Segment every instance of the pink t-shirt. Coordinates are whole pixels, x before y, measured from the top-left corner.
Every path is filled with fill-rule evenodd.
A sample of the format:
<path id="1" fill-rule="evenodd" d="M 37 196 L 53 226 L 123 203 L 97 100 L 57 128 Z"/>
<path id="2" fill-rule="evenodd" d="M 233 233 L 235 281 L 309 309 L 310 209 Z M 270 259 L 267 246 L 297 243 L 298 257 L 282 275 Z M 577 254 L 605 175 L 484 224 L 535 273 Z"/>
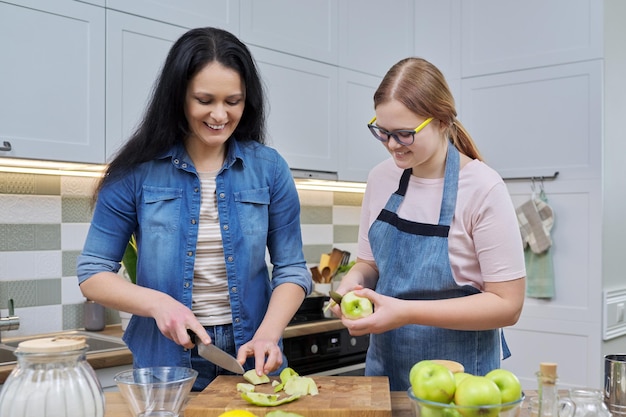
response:
<path id="1" fill-rule="evenodd" d="M 459 285 L 470 284 L 482 291 L 484 282 L 496 282 L 512 280 L 524 277 L 526 273 L 521 236 L 514 207 L 507 189 L 499 174 L 479 160 L 473 160 L 460 170 L 457 200 L 449 235 L 449 257 L 454 278 Z M 369 175 L 361 213 L 358 249 L 358 257 L 367 260 L 374 260 L 368 237 L 369 228 L 385 205 L 390 195 L 397 190 L 403 170 L 397 167 L 393 159 L 389 158 L 373 168 Z M 410 221 L 433 224 L 438 224 L 444 180 L 419 178 L 411 176 L 405 198 L 398 210 L 399 217 Z"/>

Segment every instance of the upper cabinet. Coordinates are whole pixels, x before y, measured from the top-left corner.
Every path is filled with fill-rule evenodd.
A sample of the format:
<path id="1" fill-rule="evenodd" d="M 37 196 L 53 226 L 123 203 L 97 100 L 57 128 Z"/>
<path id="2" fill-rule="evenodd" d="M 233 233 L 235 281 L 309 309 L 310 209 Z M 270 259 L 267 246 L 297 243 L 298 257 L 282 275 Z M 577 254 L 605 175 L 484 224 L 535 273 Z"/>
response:
<path id="1" fill-rule="evenodd" d="M 446 78 L 449 83 L 453 80 L 459 80 L 461 76 L 460 64 L 461 46 L 461 24 L 461 11 L 460 0 L 415 0 L 414 20 L 415 40 L 414 55 L 425 59 L 436 65 Z"/>
<path id="2" fill-rule="evenodd" d="M 336 65 L 338 58 L 338 8 L 339 0 L 325 0 L 310 2 L 295 2 L 291 0 L 270 0 L 265 1 L 241 0 L 241 40 L 250 45 L 254 45 L 313 60 Z"/>
<path id="3" fill-rule="evenodd" d="M 382 2 L 378 0 L 342 0 L 339 6 L 339 66 L 352 70 L 382 77 L 393 64 L 402 59 L 413 55 L 416 20 L 414 20 L 414 0 L 395 0 L 391 2 Z"/>
<path id="4" fill-rule="evenodd" d="M 0 146 L 6 142 L 11 146 L 1 146 L 0 156 L 10 157 L 100 163 L 104 160 L 105 55 L 105 12 L 103 8 L 71 0 L 20 0 L 19 4 L 0 2 L 0 55 L 2 59 L 0 72 Z"/>
<path id="5" fill-rule="evenodd" d="M 341 122 L 339 126 L 339 134 L 336 149 L 338 153 L 338 179 L 346 181 L 365 181 L 370 170 L 380 162 L 390 156 L 381 142 L 375 139 L 368 129 L 367 124 L 374 114 L 373 96 L 382 78 L 345 69 L 340 69 L 339 76 L 339 118 Z"/>
<path id="6" fill-rule="evenodd" d="M 292 169 L 337 172 L 337 129 L 338 125 L 337 102 L 337 83 L 338 75 L 336 67 L 326 64 L 251 46 L 250 49 L 259 67 L 260 74 L 265 84 L 268 98 L 267 119 L 268 144 L 278 150 Z"/>
<path id="7" fill-rule="evenodd" d="M 462 2 L 462 77 L 468 77 L 514 70 L 534 68 L 569 62 L 603 58 L 602 40 L 603 6 L 601 1 L 591 0 L 559 0 L 545 1 L 537 0 L 516 2 L 493 0 Z"/>
<path id="8" fill-rule="evenodd" d="M 107 28 L 106 83 L 107 87 L 106 104 L 106 146 L 107 160 L 110 160 L 113 155 L 131 134 L 141 119 L 146 108 L 154 85 L 171 46 L 187 29 L 180 27 L 119 12 L 107 10 Z"/>
<path id="9" fill-rule="evenodd" d="M 239 0 L 233 0 L 110 0 L 106 0 L 106 7 L 110 9 L 188 28 L 211 26 L 222 28 L 235 34 L 239 33 Z"/>
<path id="10" fill-rule="evenodd" d="M 464 79 L 462 83 L 463 107 L 463 122 L 474 138 L 487 163 L 505 177 L 548 176 L 558 171 L 570 178 L 597 178 L 601 172 L 601 147 L 597 145 L 602 135 L 602 62 L 598 60 L 575 63 Z"/>

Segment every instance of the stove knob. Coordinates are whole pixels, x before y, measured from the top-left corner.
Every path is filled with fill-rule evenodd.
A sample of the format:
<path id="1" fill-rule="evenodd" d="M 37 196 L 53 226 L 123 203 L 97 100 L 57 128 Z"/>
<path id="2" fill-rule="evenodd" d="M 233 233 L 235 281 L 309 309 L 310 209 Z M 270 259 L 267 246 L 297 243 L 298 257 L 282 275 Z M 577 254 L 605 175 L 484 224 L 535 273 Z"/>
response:
<path id="1" fill-rule="evenodd" d="M 315 344 L 313 344 L 310 349 L 313 354 L 316 354 L 317 353 L 319 349 L 317 345 Z"/>
<path id="2" fill-rule="evenodd" d="M 355 337 L 351 337 L 353 338 L 350 338 L 350 344 L 352 347 L 356 346 L 357 342 L 357 339 Z"/>

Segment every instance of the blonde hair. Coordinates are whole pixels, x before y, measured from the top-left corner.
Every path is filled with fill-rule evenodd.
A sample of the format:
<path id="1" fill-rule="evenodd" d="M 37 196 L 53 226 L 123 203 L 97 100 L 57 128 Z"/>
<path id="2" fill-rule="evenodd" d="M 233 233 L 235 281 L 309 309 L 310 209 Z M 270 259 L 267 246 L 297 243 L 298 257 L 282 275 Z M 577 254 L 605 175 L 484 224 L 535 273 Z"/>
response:
<path id="1" fill-rule="evenodd" d="M 444 133 L 462 153 L 473 159 L 483 160 L 476 145 L 467 131 L 458 119 L 454 100 L 444 76 L 437 67 L 422 58 L 410 57 L 402 60 L 391 67 L 384 77 L 374 95 L 374 107 L 376 108 L 379 104 L 394 100 L 401 103 L 417 115 L 437 119 L 445 127 Z"/>

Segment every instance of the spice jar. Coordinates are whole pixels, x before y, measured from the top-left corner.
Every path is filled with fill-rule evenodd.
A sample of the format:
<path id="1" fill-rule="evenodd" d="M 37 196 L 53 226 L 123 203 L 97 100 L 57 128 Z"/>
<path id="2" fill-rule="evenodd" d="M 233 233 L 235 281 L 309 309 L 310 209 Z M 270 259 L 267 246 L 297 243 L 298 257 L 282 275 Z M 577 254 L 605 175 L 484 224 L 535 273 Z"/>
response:
<path id="1" fill-rule="evenodd" d="M 59 417 L 81 416 L 104 417 L 104 397 L 102 389 L 93 369 L 84 356 L 87 350 L 85 337 L 63 336 L 28 340 L 20 343 L 15 353 L 17 364 L 6 380 L 0 395 L 0 416 L 23 417 L 29 416 L 48 417 L 52 416 Z"/>
<path id="2" fill-rule="evenodd" d="M 540 365 L 540 370 L 536 374 L 538 382 L 538 393 L 539 397 L 537 413 L 539 417 L 559 417 L 559 398 L 556 384 L 558 380 L 557 373 L 557 364 L 555 363 L 542 362 Z"/>

